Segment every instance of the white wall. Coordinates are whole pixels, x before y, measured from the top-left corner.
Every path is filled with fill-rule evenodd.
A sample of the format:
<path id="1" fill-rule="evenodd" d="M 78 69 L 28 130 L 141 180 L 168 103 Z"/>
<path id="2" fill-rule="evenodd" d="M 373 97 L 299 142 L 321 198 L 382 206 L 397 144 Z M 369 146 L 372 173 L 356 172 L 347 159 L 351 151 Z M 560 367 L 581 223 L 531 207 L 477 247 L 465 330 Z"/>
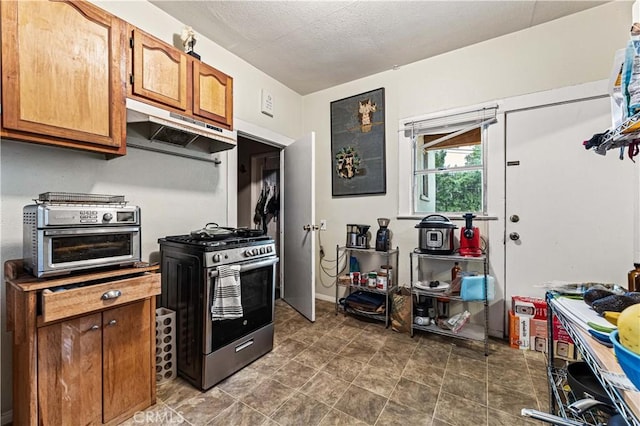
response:
<path id="1" fill-rule="evenodd" d="M 131 204 L 140 205 L 142 214 L 142 250 L 144 260 L 158 260 L 158 238 L 168 235 L 185 233 L 203 226 L 208 222 L 216 222 L 222 225 L 235 223 L 236 217 L 228 217 L 227 203 L 230 191 L 235 191 L 236 150 L 220 154 L 221 165 L 130 148 L 126 156 L 107 161 L 100 155 L 46 146 L 2 140 L 0 144 L 0 174 L 1 178 L 0 199 L 0 234 L 2 238 L 0 262 L 22 257 L 22 208 L 40 193 L 48 191 L 87 192 L 124 195 Z M 234 77 L 234 117 L 275 134 L 296 137 L 301 133 L 301 96 L 247 63 L 200 36 L 195 47 L 203 61 Z M 94 1 L 98 6 L 170 44 L 176 45 L 173 40 L 185 26 L 146 1 Z M 2 329 L 1 393 L 2 412 L 6 413 L 12 407 L 11 335 Z M 276 107 L 273 119 L 260 112 L 260 91 L 263 87 L 276 98 Z M 6 316 L 3 290 L 0 296 L 3 321 Z"/>
<path id="2" fill-rule="evenodd" d="M 346 223 L 371 224 L 374 236 L 377 229 L 376 217 L 393 217 L 390 226 L 394 234 L 392 245 L 400 247 L 399 283 L 409 285 L 409 252 L 418 245 L 418 234 L 414 227 L 420 218 L 398 219 L 398 176 L 410 172 L 410 164 L 398 164 L 398 124 L 401 119 L 454 108 L 461 107 L 608 78 L 615 51 L 626 44 L 631 17 L 631 3 L 614 2 L 535 27 L 405 66 L 315 93 L 304 97 L 304 130 L 316 130 L 317 168 L 317 204 L 316 218 L 328 220 L 328 230 L 321 235 L 325 252 L 331 255 L 336 244 L 344 245 Z M 333 101 L 375 89 L 385 87 L 387 194 L 376 196 L 331 198 L 331 152 L 329 104 Z M 487 160 L 489 167 L 489 198 L 488 214 L 500 219 L 489 223 L 491 238 L 491 272 L 498 275 L 503 273 L 504 264 L 501 240 L 504 223 L 504 183 L 498 181 L 504 170 L 503 147 L 492 147 Z M 335 291 L 328 276 L 324 275 L 316 284 L 316 290 L 320 297 L 332 298 Z M 491 313 L 490 326 L 493 334 L 502 334 L 504 318 L 500 307 Z"/>

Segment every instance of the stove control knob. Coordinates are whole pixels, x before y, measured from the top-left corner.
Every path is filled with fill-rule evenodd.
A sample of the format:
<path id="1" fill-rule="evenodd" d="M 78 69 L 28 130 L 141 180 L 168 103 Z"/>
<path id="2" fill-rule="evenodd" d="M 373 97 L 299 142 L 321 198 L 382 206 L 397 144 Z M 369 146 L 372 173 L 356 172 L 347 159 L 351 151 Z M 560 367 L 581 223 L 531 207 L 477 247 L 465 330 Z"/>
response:
<path id="1" fill-rule="evenodd" d="M 221 261 L 221 257 L 220 254 L 214 254 L 213 257 L 213 262 L 216 263 L 220 262 Z"/>
<path id="2" fill-rule="evenodd" d="M 251 249 L 249 249 L 245 251 L 245 255 L 246 257 L 250 257 L 254 255 L 253 250 Z"/>
<path id="3" fill-rule="evenodd" d="M 267 250 L 267 253 L 271 253 L 273 249 L 272 246 L 268 246 L 266 250 Z"/>
<path id="4" fill-rule="evenodd" d="M 266 249 L 267 248 L 263 247 L 261 248 L 260 249 L 260 254 L 264 254 L 266 253 Z"/>
<path id="5" fill-rule="evenodd" d="M 110 213 L 105 213 L 103 216 L 103 220 L 107 222 L 112 220 L 113 219 L 113 215 Z"/>

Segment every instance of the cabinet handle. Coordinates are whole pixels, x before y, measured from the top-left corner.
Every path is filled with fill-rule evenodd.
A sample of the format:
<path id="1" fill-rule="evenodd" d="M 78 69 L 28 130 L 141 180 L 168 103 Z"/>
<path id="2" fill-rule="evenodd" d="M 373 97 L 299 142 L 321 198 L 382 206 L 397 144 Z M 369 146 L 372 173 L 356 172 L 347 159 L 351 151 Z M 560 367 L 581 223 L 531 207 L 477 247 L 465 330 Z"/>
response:
<path id="1" fill-rule="evenodd" d="M 109 321 L 108 324 L 109 326 L 113 326 L 117 324 L 117 320 L 113 319 Z"/>
<path id="2" fill-rule="evenodd" d="M 96 331 L 100 329 L 100 326 L 96 325 L 92 325 L 94 326 L 91 326 L 89 330 L 92 331 Z"/>
<path id="3" fill-rule="evenodd" d="M 103 300 L 115 299 L 121 296 L 122 294 L 123 293 L 119 290 L 110 290 L 102 295 L 101 298 Z"/>

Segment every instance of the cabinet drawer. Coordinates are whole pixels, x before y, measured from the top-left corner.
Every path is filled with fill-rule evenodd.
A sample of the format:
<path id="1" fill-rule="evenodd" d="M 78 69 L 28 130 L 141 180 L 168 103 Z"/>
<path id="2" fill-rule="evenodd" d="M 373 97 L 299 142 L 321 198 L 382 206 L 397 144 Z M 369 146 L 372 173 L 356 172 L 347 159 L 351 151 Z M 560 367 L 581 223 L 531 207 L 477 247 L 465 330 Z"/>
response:
<path id="1" fill-rule="evenodd" d="M 56 291 L 46 289 L 42 291 L 42 322 L 45 323 L 77 315 L 112 307 L 157 295 L 161 293 L 160 274 L 146 274 L 141 276 L 120 280 L 115 282 L 91 285 L 78 288 Z"/>

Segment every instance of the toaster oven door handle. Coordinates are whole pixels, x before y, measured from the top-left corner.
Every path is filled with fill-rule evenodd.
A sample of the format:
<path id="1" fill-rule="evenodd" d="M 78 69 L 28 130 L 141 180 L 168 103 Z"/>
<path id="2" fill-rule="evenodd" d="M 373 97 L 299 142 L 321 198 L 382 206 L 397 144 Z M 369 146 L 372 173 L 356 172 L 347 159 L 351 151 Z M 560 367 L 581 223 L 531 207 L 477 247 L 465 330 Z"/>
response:
<path id="1" fill-rule="evenodd" d="M 113 226 L 108 227 L 91 227 L 79 229 L 67 229 L 45 230 L 43 235 L 47 236 L 76 235 L 91 234 L 120 233 L 128 233 L 126 232 L 136 233 L 140 231 L 140 227 L 131 227 Z"/>
<path id="2" fill-rule="evenodd" d="M 264 267 L 273 265 L 279 261 L 279 257 L 274 257 L 276 258 L 271 258 L 264 260 L 253 262 L 242 264 L 240 266 L 240 272 L 244 272 Z M 209 273 L 209 278 L 214 278 L 218 277 L 219 273 L 217 269 L 212 269 Z"/>

